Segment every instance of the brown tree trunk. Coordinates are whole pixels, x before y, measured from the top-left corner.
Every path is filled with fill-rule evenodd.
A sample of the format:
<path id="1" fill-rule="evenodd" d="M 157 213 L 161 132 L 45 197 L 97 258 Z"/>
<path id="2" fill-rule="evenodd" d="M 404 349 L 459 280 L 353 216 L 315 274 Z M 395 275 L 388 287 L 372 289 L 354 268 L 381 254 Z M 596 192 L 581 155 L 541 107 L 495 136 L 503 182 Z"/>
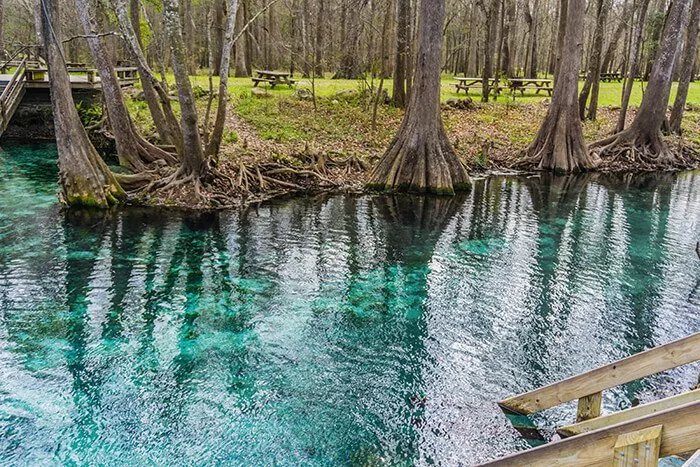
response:
<path id="1" fill-rule="evenodd" d="M 693 77 L 693 67 L 697 50 L 697 37 L 700 30 L 700 0 L 694 0 L 687 28 L 687 37 L 683 52 L 680 77 L 675 99 L 670 118 L 669 124 L 671 132 L 677 134 L 681 134 L 681 127 L 683 114 L 685 107 L 690 82 Z"/>
<path id="2" fill-rule="evenodd" d="M 569 6 L 569 0 L 560 0 L 559 24 L 558 26 L 556 46 L 556 59 L 554 73 L 555 84 L 559 73 L 559 71 L 564 54 L 564 52 L 566 45 L 566 33 L 569 22 L 568 10 Z M 580 9 L 579 13 L 585 17 L 585 6 Z M 583 27 L 579 40 L 583 41 Z M 578 78 L 578 69 L 579 65 L 577 62 L 577 80 Z"/>
<path id="3" fill-rule="evenodd" d="M 49 82 L 58 155 L 59 175 L 61 190 L 61 202 L 66 205 L 105 208 L 117 204 L 127 196 L 91 143 L 85 130 L 82 125 L 73 100 L 69 76 L 66 69 L 62 47 L 60 41 L 60 28 L 58 0 L 41 0 L 37 14 L 41 21 L 41 28 L 48 69 L 51 77 Z"/>
<path id="4" fill-rule="evenodd" d="M 512 55 L 511 44 L 511 36 L 516 23 L 516 4 L 515 0 L 504 0 L 505 16 L 505 20 L 503 24 L 503 36 L 501 57 L 500 70 L 508 77 L 513 77 L 514 75 Z"/>
<path id="5" fill-rule="evenodd" d="M 159 82 L 154 73 L 149 66 L 140 44 L 140 40 L 128 14 L 125 0 L 114 0 L 114 6 L 121 32 L 133 55 L 136 59 L 142 84 L 146 81 L 149 83 L 144 86 L 144 94 L 155 121 L 160 121 L 161 128 L 157 127 L 163 141 L 171 141 L 177 148 L 178 154 L 182 155 L 182 135 L 174 113 L 172 109 L 169 96 L 163 84 Z M 157 102 L 153 95 L 146 92 L 152 88 L 157 95 L 160 103 Z M 159 120 L 162 114 L 163 120 Z"/>
<path id="6" fill-rule="evenodd" d="M 234 46 L 235 54 L 234 77 L 249 77 L 249 72 L 247 62 L 248 34 L 244 33 L 236 42 Z M 236 29 L 241 30 L 247 22 L 247 18 L 246 13 L 247 9 L 245 0 L 243 1 L 237 11 L 237 24 Z"/>
<path id="7" fill-rule="evenodd" d="M 134 127 L 123 100 L 121 89 L 112 64 L 108 61 L 106 52 L 102 42 L 102 38 L 96 35 L 97 28 L 92 19 L 95 15 L 90 4 L 87 0 L 75 0 L 75 4 L 86 38 L 87 43 L 100 77 L 100 82 L 110 124 L 116 145 L 118 158 L 121 165 L 130 169 L 135 172 L 143 171 L 146 164 L 162 158 L 169 164 L 174 164 L 178 161 L 171 155 L 155 147 L 136 134 Z"/>
<path id="8" fill-rule="evenodd" d="M 590 104 L 587 118 L 595 121 L 597 109 L 601 68 L 601 57 L 603 44 L 604 34 L 610 2 L 609 0 L 598 0 L 597 5 L 596 26 L 593 38 L 588 61 L 588 68 L 585 83 L 579 95 L 579 109 L 580 117 L 583 121 L 585 113 L 587 100 L 590 94 Z"/>
<path id="9" fill-rule="evenodd" d="M 333 78 L 336 79 L 356 79 L 360 76 L 361 68 L 359 49 L 359 45 L 362 29 L 361 24 L 361 12 L 365 5 L 366 0 L 347 0 L 349 5 L 344 7 L 346 12 L 345 17 L 345 27 L 343 36 L 342 53 L 340 61 L 340 65 Z"/>
<path id="10" fill-rule="evenodd" d="M 223 135 L 226 119 L 228 100 L 228 72 L 230 65 L 230 60 L 233 47 L 234 33 L 236 23 L 238 0 L 229 0 L 228 9 L 228 17 L 224 39 L 223 47 L 222 60 L 220 65 L 222 72 L 220 78 L 218 97 L 218 104 L 215 122 L 210 141 L 205 152 L 209 156 L 214 156 L 218 155 Z"/>
<path id="11" fill-rule="evenodd" d="M 612 35 L 604 56 L 601 67 L 602 72 L 611 72 L 612 63 L 619 41 L 627 26 L 630 19 L 631 19 L 633 11 L 633 3 L 631 0 L 627 0 L 621 17 Z"/>
<path id="12" fill-rule="evenodd" d="M 531 13 L 529 5 L 529 0 L 525 0 L 525 20 L 528 26 L 527 59 L 525 76 L 528 78 L 537 78 L 537 31 L 538 23 L 537 19 L 539 4 L 539 0 L 534 0 L 534 5 Z"/>
<path id="13" fill-rule="evenodd" d="M 324 44 L 325 12 L 324 10 L 325 6 L 325 0 L 318 0 L 318 7 L 316 27 L 316 35 L 314 47 L 315 63 L 315 75 L 323 78 L 324 69 L 323 65 L 324 51 Z"/>
<path id="14" fill-rule="evenodd" d="M 680 159 L 681 155 L 664 143 L 661 137 L 661 129 L 666 117 L 666 110 L 668 105 L 672 82 L 672 75 L 678 44 L 681 39 L 690 1 L 686 0 L 672 0 L 656 53 L 647 88 L 634 120 L 628 129 L 595 143 L 591 147 L 603 157 L 616 157 L 621 154 L 643 165 L 658 167 L 666 167 L 684 163 Z"/>
<path id="15" fill-rule="evenodd" d="M 150 80 L 144 77 L 146 72 L 142 68 L 140 62 L 137 61 L 137 66 L 139 70 L 139 75 L 142 77 L 141 82 L 144 98 L 148 106 L 160 139 L 165 144 L 175 144 L 175 138 L 172 133 L 159 103 L 158 96 Z M 140 13 L 141 7 L 139 0 L 130 0 L 130 15 L 131 25 L 135 33 L 139 46 L 143 47 L 140 28 L 141 28 L 141 17 Z"/>
<path id="16" fill-rule="evenodd" d="M 489 96 L 491 91 L 489 81 L 493 76 L 493 58 L 496 41 L 496 22 L 498 18 L 498 9 L 499 3 L 495 0 L 485 0 L 478 2 L 481 8 L 485 18 L 484 29 L 484 64 L 482 72 L 482 93 L 481 102 L 488 102 Z"/>
<path id="17" fill-rule="evenodd" d="M 393 80 L 393 90 L 392 99 L 395 106 L 399 108 L 404 108 L 407 102 L 405 84 L 406 86 L 407 62 L 408 55 L 409 13 L 410 9 L 409 0 L 397 0 L 397 10 L 396 45 L 395 64 Z"/>
<path id="18" fill-rule="evenodd" d="M 179 10 L 179 0 L 163 0 L 163 6 L 164 24 L 171 51 L 173 72 L 177 86 L 179 100 L 181 112 L 181 124 L 183 139 L 183 147 L 182 164 L 178 175 L 192 178 L 196 180 L 204 174 L 206 167 L 199 131 L 197 111 L 187 68 L 186 51 L 182 34 Z"/>
<path id="19" fill-rule="evenodd" d="M 440 77 L 442 57 L 442 33 L 445 11 L 445 0 L 422 0 L 420 8 L 420 20 L 418 32 L 418 49 L 415 79 L 408 106 L 402 123 L 396 136 L 372 173 L 368 186 L 372 188 L 381 190 L 417 192 L 431 192 L 439 194 L 453 194 L 455 191 L 469 189 L 471 182 L 464 167 L 455 154 L 445 132 L 440 112 Z"/>
<path id="20" fill-rule="evenodd" d="M 621 108 L 618 117 L 618 121 L 616 127 L 616 132 L 622 132 L 625 126 L 626 116 L 633 85 L 639 70 L 640 51 L 644 24 L 650 1 L 651 0 L 641 0 L 639 9 L 637 13 L 638 16 L 633 34 L 628 61 L 628 70 L 621 99 Z"/>
<path id="21" fill-rule="evenodd" d="M 539 169 L 565 173 L 588 170 L 597 164 L 587 151 L 578 110 L 578 71 L 581 54 L 585 4 L 585 0 L 568 0 L 568 5 L 562 5 L 562 9 L 566 8 L 565 31 L 561 49 L 561 56 L 551 104 L 543 123 L 535 139 L 527 149 L 528 160 L 536 164 Z"/>
<path id="22" fill-rule="evenodd" d="M 209 45 L 209 47 L 213 47 L 213 61 L 214 65 L 213 72 L 213 76 L 219 76 L 221 72 L 220 68 L 223 49 L 225 25 L 226 11 L 226 4 L 225 0 L 214 0 L 212 7 L 214 10 L 214 40 Z"/>

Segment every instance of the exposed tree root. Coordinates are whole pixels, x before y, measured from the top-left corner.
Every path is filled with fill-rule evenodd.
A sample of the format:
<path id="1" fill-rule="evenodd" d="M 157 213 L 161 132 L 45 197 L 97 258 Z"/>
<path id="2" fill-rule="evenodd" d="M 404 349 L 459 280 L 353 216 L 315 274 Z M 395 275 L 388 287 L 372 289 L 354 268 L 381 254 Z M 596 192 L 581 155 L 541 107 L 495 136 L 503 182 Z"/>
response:
<path id="1" fill-rule="evenodd" d="M 629 129 L 593 143 L 589 147 L 590 152 L 601 159 L 605 168 L 612 169 L 628 169 L 645 171 L 666 170 L 675 170 L 694 167 L 700 159 L 700 153 L 680 137 L 664 137 L 659 133 L 649 135 L 630 127 Z"/>

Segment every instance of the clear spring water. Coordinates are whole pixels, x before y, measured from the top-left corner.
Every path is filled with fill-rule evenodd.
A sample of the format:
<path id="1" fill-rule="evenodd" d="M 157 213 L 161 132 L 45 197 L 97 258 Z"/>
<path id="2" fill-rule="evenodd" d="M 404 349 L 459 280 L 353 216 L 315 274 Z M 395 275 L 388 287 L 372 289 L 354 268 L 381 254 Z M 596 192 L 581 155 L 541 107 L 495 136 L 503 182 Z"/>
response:
<path id="1" fill-rule="evenodd" d="M 0 465 L 108 464 L 343 465 L 460 465 L 486 460 L 527 446 L 495 405 L 494 401 L 700 330 L 700 263 L 693 250 L 700 233 L 700 173 L 639 177 L 587 176 L 575 178 L 493 178 L 477 181 L 471 194 L 450 199 L 335 196 L 276 201 L 246 211 L 196 215 L 169 211 L 130 209 L 106 215 L 60 211 L 56 201 L 55 149 L 51 145 L 6 146 L 0 152 Z M 605 405 L 609 410 L 687 389 L 697 379 L 698 366 L 680 369 L 606 392 Z M 570 404 L 537 417 L 539 425 L 550 428 L 573 418 Z"/>

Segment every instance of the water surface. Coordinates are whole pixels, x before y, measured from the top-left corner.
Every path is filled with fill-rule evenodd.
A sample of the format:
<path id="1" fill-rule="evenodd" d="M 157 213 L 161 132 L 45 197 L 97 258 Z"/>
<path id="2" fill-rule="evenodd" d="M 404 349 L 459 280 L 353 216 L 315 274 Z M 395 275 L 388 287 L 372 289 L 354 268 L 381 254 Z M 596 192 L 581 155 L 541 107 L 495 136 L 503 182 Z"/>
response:
<path id="1" fill-rule="evenodd" d="M 700 330 L 700 263 L 693 250 L 700 233 L 700 173 L 638 177 L 588 176 L 573 178 L 492 178 L 478 181 L 470 195 L 450 198 L 324 196 L 272 202 L 245 210 L 200 215 L 168 211 L 132 209 L 102 215 L 60 210 L 56 202 L 56 171 L 54 146 L 5 146 L 0 152 L 0 465 L 98 464 L 357 465 L 465 465 L 528 447 L 495 405 L 495 401 Z M 694 384 L 698 366 L 682 368 L 607 392 L 604 403 L 609 410 L 679 392 Z M 539 415 L 537 422 L 548 429 L 572 419 L 575 408 L 569 405 Z"/>

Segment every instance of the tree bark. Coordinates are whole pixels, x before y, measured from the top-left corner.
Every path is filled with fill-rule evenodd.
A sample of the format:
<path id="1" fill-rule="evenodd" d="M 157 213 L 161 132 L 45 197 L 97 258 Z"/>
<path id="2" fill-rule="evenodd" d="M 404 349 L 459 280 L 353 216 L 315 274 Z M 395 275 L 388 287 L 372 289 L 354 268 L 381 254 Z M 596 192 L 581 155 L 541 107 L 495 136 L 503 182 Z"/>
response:
<path id="1" fill-rule="evenodd" d="M 647 88 L 634 120 L 628 129 L 595 143 L 591 147 L 603 156 L 614 157 L 623 153 L 629 158 L 640 163 L 657 167 L 673 166 L 680 162 L 678 153 L 663 142 L 660 134 L 666 115 L 672 83 L 672 76 L 678 44 L 681 39 L 690 1 L 686 0 L 672 0 L 656 53 Z"/>
<path id="2" fill-rule="evenodd" d="M 638 16 L 633 34 L 628 61 L 628 70 L 621 99 L 621 108 L 618 117 L 618 121 L 616 127 L 616 132 L 622 132 L 625 126 L 626 115 L 634 82 L 639 71 L 640 50 L 641 46 L 643 29 L 647 12 L 649 6 L 650 0 L 641 0 L 637 14 Z"/>
<path id="3" fill-rule="evenodd" d="M 325 6 L 325 0 L 318 0 L 318 6 L 316 30 L 316 35 L 314 47 L 315 63 L 315 75 L 323 78 L 324 69 L 323 65 L 324 53 L 324 44 L 325 12 L 324 10 Z"/>
<path id="4" fill-rule="evenodd" d="M 248 38 L 248 34 L 243 34 L 236 42 L 234 46 L 235 54 L 234 77 L 249 77 L 249 73 L 247 61 Z M 247 10 L 246 1 L 243 1 L 237 11 L 237 24 L 236 29 L 241 30 L 247 22 Z"/>
<path id="5" fill-rule="evenodd" d="M 583 121 L 585 115 L 586 105 L 590 94 L 590 100 L 589 111 L 587 117 L 590 120 L 595 120 L 597 109 L 601 68 L 601 57 L 603 45 L 604 34 L 610 2 L 609 0 L 597 0 L 597 4 L 596 25 L 589 56 L 587 73 L 584 85 L 579 95 L 579 109 L 580 117 Z"/>
<path id="6" fill-rule="evenodd" d="M 344 7 L 346 12 L 345 17 L 345 27 L 343 36 L 342 53 L 339 68 L 335 74 L 333 79 L 356 79 L 360 76 L 361 68 L 359 46 L 362 28 L 361 27 L 361 12 L 365 5 L 365 0 L 345 0 L 350 4 Z M 350 11 L 347 11 L 348 6 Z"/>
<path id="7" fill-rule="evenodd" d="M 601 67 L 601 72 L 611 72 L 612 63 L 619 41 L 625 31 L 627 25 L 632 16 L 633 10 L 633 3 L 631 0 L 627 0 L 625 4 L 621 18 L 612 35 L 604 56 Z"/>
<path id="8" fill-rule="evenodd" d="M 178 175 L 197 179 L 204 174 L 206 167 L 198 126 L 198 116 L 191 84 L 188 73 L 185 47 L 180 20 L 179 9 L 179 0 L 163 0 L 163 10 L 166 35 L 170 44 L 172 59 L 172 67 L 176 82 L 181 112 L 181 126 L 183 138 L 183 147 L 182 164 Z"/>
<path id="9" fill-rule="evenodd" d="M 157 128 L 163 142 L 170 142 L 177 147 L 178 154 L 182 157 L 182 135 L 172 108 L 168 94 L 162 83 L 158 81 L 154 73 L 149 66 L 142 48 L 140 39 L 128 13 L 125 0 L 115 0 L 113 5 L 121 32 L 131 52 L 137 61 L 137 65 L 144 91 L 144 95 L 155 122 L 159 122 Z M 149 94 L 151 89 L 157 94 L 158 100 L 154 98 L 153 93 Z M 149 83 L 144 85 L 145 81 Z"/>
<path id="10" fill-rule="evenodd" d="M 225 28 L 224 21 L 227 16 L 226 11 L 226 5 L 225 0 L 214 0 L 212 7 L 214 10 L 214 40 L 209 45 L 209 47 L 213 47 L 213 61 L 214 65 L 213 72 L 213 76 L 219 76 L 221 72 L 220 68 L 222 56 L 224 40 L 224 32 Z"/>
<path id="11" fill-rule="evenodd" d="M 671 132 L 677 134 L 681 134 L 681 127 L 683 114 L 685 107 L 690 82 L 693 77 L 693 72 L 695 57 L 697 50 L 697 38 L 700 31 L 700 0 L 694 0 L 689 21 L 688 21 L 686 42 L 683 51 L 680 77 L 675 99 L 670 118 L 669 124 Z"/>
<path id="12" fill-rule="evenodd" d="M 80 22 L 81 22 L 92 57 L 99 73 L 102 92 L 110 124 L 116 145 L 118 158 L 121 165 L 130 169 L 135 172 L 144 171 L 146 163 L 152 162 L 158 159 L 163 159 L 168 163 L 173 164 L 177 162 L 174 157 L 152 145 L 136 134 L 134 127 L 123 100 L 119 83 L 112 65 L 108 60 L 106 51 L 101 37 L 97 35 L 97 28 L 92 19 L 95 15 L 89 0 L 75 0 L 75 4 Z"/>
<path id="13" fill-rule="evenodd" d="M 396 52 L 395 57 L 395 64 L 393 80 L 393 91 L 392 98 L 394 106 L 400 108 L 404 108 L 407 102 L 406 89 L 406 82 L 408 50 L 409 18 L 410 7 L 409 0 L 397 0 Z"/>
<path id="14" fill-rule="evenodd" d="M 535 139 L 527 149 L 527 160 L 536 163 L 539 169 L 567 173 L 587 170 L 596 166 L 596 161 L 587 151 L 578 110 L 578 71 L 581 54 L 585 4 L 585 0 L 568 0 L 568 5 L 562 5 L 562 9 L 566 8 L 565 32 L 560 53 L 562 57 L 558 67 L 558 74 L 555 82 L 552 101 L 542 125 Z"/>
<path id="15" fill-rule="evenodd" d="M 79 206 L 101 208 L 107 208 L 120 202 L 127 196 L 91 143 L 78 115 L 72 95 L 69 76 L 66 67 L 60 39 L 60 28 L 58 0 L 40 0 L 38 15 L 41 20 L 41 28 L 48 69 L 51 77 L 49 81 L 58 154 L 59 178 L 61 189 L 61 203 L 71 206 Z"/>
<path id="16" fill-rule="evenodd" d="M 222 72 L 220 76 L 220 81 L 218 95 L 218 104 L 215 122 L 210 141 L 205 152 L 207 156 L 214 156 L 218 155 L 223 135 L 227 113 L 228 99 L 228 72 L 230 65 L 230 60 L 233 47 L 234 33 L 236 22 L 238 4 L 238 0 L 229 0 L 228 9 L 228 16 L 223 46 L 222 60 L 220 65 Z"/>
<path id="17" fill-rule="evenodd" d="M 505 16 L 505 20 L 503 24 L 503 36 L 501 57 L 500 70 L 507 75 L 505 77 L 513 77 L 514 75 L 511 45 L 511 36 L 516 23 L 516 4 L 515 0 L 504 0 Z"/>
<path id="18" fill-rule="evenodd" d="M 537 35 L 538 17 L 539 0 L 534 0 L 534 5 L 531 13 L 529 5 L 529 0 L 525 0 L 525 20 L 528 27 L 528 35 L 526 65 L 526 71 L 525 73 L 527 77 L 533 79 L 537 77 Z"/>
<path id="19" fill-rule="evenodd" d="M 445 11 L 445 0 L 422 0 L 420 8 L 420 21 L 418 31 L 418 49 L 415 79 L 407 110 L 397 134 L 370 177 L 369 186 L 375 189 L 392 191 L 429 192 L 440 194 L 453 194 L 455 191 L 469 189 L 471 184 L 468 174 L 454 152 L 445 132 L 440 112 L 440 78 L 442 55 L 442 33 Z"/>

